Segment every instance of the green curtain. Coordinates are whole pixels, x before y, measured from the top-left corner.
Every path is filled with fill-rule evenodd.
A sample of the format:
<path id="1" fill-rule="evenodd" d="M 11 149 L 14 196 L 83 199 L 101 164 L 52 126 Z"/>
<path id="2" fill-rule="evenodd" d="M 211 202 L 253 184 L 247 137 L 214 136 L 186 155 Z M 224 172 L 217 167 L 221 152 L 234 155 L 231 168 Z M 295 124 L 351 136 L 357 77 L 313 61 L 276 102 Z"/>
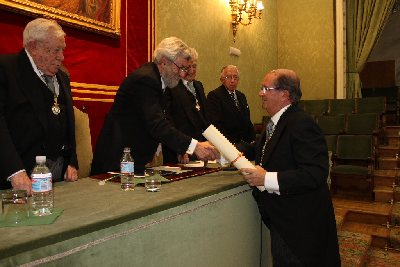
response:
<path id="1" fill-rule="evenodd" d="M 347 98 L 352 98 L 361 97 L 361 82 L 358 74 L 363 70 L 365 64 L 387 20 L 396 1 L 397 0 L 346 0 L 346 20 L 347 28 L 346 32 L 347 46 L 346 45 L 347 53 L 347 79 L 346 94 Z"/>

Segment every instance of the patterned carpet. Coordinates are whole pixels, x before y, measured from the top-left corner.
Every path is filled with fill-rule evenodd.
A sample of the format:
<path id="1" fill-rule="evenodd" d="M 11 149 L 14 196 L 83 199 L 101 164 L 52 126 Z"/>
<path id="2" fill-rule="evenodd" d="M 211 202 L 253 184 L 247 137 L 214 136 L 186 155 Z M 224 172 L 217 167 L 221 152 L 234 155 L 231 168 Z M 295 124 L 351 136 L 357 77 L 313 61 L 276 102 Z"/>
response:
<path id="1" fill-rule="evenodd" d="M 367 264 L 364 266 L 369 267 L 389 267 L 400 266 L 400 253 L 391 251 L 387 251 L 379 249 L 374 249 L 369 252 L 369 260 Z"/>
<path id="2" fill-rule="evenodd" d="M 339 231 L 338 233 L 339 247 L 341 259 L 342 267 L 348 267 L 365 266 L 368 256 L 368 250 L 371 244 L 372 237 L 369 235 L 345 231 Z"/>

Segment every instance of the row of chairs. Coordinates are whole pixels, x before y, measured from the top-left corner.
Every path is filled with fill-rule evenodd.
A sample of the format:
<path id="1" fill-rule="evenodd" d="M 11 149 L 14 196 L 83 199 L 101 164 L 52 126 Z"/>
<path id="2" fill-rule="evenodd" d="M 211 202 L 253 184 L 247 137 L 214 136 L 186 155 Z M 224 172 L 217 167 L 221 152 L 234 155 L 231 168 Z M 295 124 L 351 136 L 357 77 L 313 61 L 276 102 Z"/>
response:
<path id="1" fill-rule="evenodd" d="M 338 136 L 343 134 L 350 135 L 371 135 L 373 139 L 374 144 L 377 144 L 381 135 L 381 128 L 382 124 L 380 120 L 379 115 L 375 113 L 365 113 L 361 114 L 343 114 L 332 116 L 324 116 L 326 115 L 317 116 L 315 119 L 317 123 L 320 127 L 325 136 L 328 146 L 328 150 L 332 151 L 336 151 L 336 145 Z"/>
<path id="2" fill-rule="evenodd" d="M 375 168 L 376 158 L 375 147 L 372 135 L 344 135 L 346 134 L 337 136 L 336 147 L 332 154 L 332 164 L 330 172 L 330 182 L 331 180 L 330 190 L 333 195 L 340 194 L 359 199 L 369 200 L 373 200 L 373 190 L 374 186 L 373 179 L 373 173 Z"/>
<path id="3" fill-rule="evenodd" d="M 328 115 L 350 114 L 365 113 L 376 113 L 380 115 L 380 116 L 386 113 L 387 111 L 386 97 L 369 97 L 365 98 L 343 99 L 332 99 L 310 100 L 300 100 L 299 104 L 305 111 L 311 115 L 315 116 Z"/>
<path id="4" fill-rule="evenodd" d="M 367 200 L 372 200 L 374 186 L 373 175 L 376 165 L 376 148 L 381 141 L 383 130 L 383 125 L 380 114 L 374 113 L 347 113 L 349 114 L 330 115 L 324 115 L 316 116 L 315 119 L 325 135 L 328 147 L 328 150 L 332 152 L 331 160 L 330 181 L 330 187 L 332 195 L 344 195 L 349 198 L 353 198 Z"/>

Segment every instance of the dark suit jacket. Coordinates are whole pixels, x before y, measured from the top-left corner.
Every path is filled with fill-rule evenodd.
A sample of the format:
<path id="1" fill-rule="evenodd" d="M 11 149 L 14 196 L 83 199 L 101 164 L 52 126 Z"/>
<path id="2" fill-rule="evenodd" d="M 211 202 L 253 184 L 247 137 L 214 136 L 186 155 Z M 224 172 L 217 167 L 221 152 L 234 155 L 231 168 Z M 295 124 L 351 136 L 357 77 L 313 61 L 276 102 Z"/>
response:
<path id="1" fill-rule="evenodd" d="M 255 138 L 255 131 L 252 123 L 250 119 L 250 112 L 245 95 L 236 89 L 236 94 L 240 105 L 241 111 L 236 108 L 234 100 L 232 99 L 227 90 L 222 84 L 220 87 L 210 92 L 207 97 L 207 102 L 206 109 L 207 115 L 210 121 L 230 142 L 235 143 L 242 141 L 251 143 Z"/>
<path id="2" fill-rule="evenodd" d="M 0 58 L 0 188 L 7 188 L 11 186 L 5 179 L 20 169 L 25 169 L 29 175 L 35 164 L 35 156 L 40 155 L 47 155 L 46 151 L 50 149 L 45 147 L 48 126 L 46 104 L 42 93 L 44 89 L 48 90 L 45 84 L 37 75 L 34 70 L 24 49 L 19 54 L 13 55 L 1 55 Z M 74 117 L 72 101 L 68 76 L 60 70 L 57 74 L 57 78 L 60 86 L 60 93 L 64 94 L 66 103 L 68 136 L 69 149 L 66 156 L 66 163 L 78 168 L 75 145 L 75 134 Z"/>
<path id="3" fill-rule="evenodd" d="M 166 88 L 165 95 L 167 106 L 166 110 L 167 118 L 173 123 L 176 128 L 185 134 L 199 141 L 205 141 L 205 139 L 202 135 L 202 133 L 209 125 L 205 110 L 206 99 L 203 86 L 200 81 L 194 80 L 193 82 L 196 92 L 196 96 L 198 100 L 200 108 L 200 112 L 196 108 L 196 100 L 194 96 L 186 87 L 181 80 L 175 88 Z M 177 163 L 177 157 L 176 153 L 164 145 L 163 150 L 164 162 L 171 163 Z"/>
<path id="4" fill-rule="evenodd" d="M 172 123 L 166 119 L 164 112 L 165 108 L 160 73 L 155 63 L 146 63 L 129 75 L 122 83 L 117 93 L 111 110 L 107 116 L 97 142 L 91 169 L 92 174 L 104 173 L 108 171 L 112 171 L 119 170 L 120 159 L 123 153 L 123 147 L 130 147 L 132 156 L 135 161 L 135 171 L 142 172 L 144 169 L 145 164 L 151 161 L 159 143 L 164 144 L 176 152 L 181 154 L 185 153 L 192 139 L 173 127 Z"/>
<path id="5" fill-rule="evenodd" d="M 266 191 L 262 192 L 255 188 L 253 192 L 263 219 L 267 226 L 273 225 L 293 252 L 305 266 L 340 266 L 335 219 L 331 200 L 327 184 L 328 168 L 328 157 L 327 146 L 322 132 L 313 119 L 297 106 L 293 105 L 282 115 L 266 148 L 261 166 L 269 172 L 278 172 L 278 179 L 280 195 L 271 194 Z M 256 143 L 256 163 L 259 164 L 265 139 L 265 129 Z"/>

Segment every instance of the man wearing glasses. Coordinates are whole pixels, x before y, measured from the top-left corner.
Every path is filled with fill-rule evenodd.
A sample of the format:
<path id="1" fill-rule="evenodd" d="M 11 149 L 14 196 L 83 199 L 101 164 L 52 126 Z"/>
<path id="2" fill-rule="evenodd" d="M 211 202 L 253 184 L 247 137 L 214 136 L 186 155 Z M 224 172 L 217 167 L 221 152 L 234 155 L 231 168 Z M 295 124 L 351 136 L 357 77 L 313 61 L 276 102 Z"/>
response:
<path id="1" fill-rule="evenodd" d="M 181 78 L 186 77 L 189 67 L 190 53 L 189 48 L 183 41 L 175 37 L 170 37 L 161 41 L 155 50 L 153 62 L 144 64 L 128 76 L 122 83 L 118 91 L 111 109 L 105 120 L 105 122 L 98 139 L 92 163 L 92 174 L 104 173 L 108 171 L 118 171 L 124 147 L 130 147 L 132 155 L 135 161 L 135 174 L 143 175 L 145 165 L 151 161 L 161 144 L 165 145 L 179 154 L 195 154 L 200 160 L 212 160 L 219 156 L 218 152 L 209 142 L 199 142 L 178 130 L 165 118 L 165 103 L 163 94 L 166 87 L 175 87 Z"/>
<path id="2" fill-rule="evenodd" d="M 202 133 L 209 125 L 206 115 L 205 107 L 206 97 L 204 91 L 203 85 L 200 81 L 196 80 L 198 54 L 195 48 L 190 48 L 191 55 L 190 66 L 188 73 L 184 79 L 182 79 L 176 87 L 172 88 L 167 87 L 165 93 L 167 101 L 167 106 L 166 111 L 168 119 L 172 121 L 176 128 L 191 137 L 201 141 L 207 140 L 203 137 Z M 189 156 L 188 154 L 178 155 L 173 151 L 167 147 L 163 145 L 163 157 L 164 163 L 187 163 L 191 160 L 197 160 L 196 155 Z"/>
<path id="3" fill-rule="evenodd" d="M 211 123 L 223 133 L 226 138 L 232 143 L 244 142 L 249 143 L 253 142 L 255 138 L 255 133 L 253 125 L 250 119 L 250 112 L 245 95 L 237 89 L 239 78 L 239 72 L 237 67 L 233 65 L 229 65 L 222 68 L 220 76 L 221 86 L 210 92 L 207 97 L 207 102 L 206 109 L 208 117 Z"/>
<path id="4" fill-rule="evenodd" d="M 257 165 L 256 169 L 241 169 L 243 176 L 253 188 L 253 195 L 256 201 L 263 221 L 270 230 L 271 238 L 271 248 L 274 266 L 340 266 L 340 260 L 334 211 L 327 183 L 328 170 L 329 166 L 327 145 L 323 133 L 314 120 L 299 107 L 298 103 L 302 95 L 299 78 L 294 71 L 286 69 L 277 69 L 266 74 L 259 93 L 262 103 L 262 107 L 272 117 L 265 130 L 255 144 L 255 161 Z"/>

